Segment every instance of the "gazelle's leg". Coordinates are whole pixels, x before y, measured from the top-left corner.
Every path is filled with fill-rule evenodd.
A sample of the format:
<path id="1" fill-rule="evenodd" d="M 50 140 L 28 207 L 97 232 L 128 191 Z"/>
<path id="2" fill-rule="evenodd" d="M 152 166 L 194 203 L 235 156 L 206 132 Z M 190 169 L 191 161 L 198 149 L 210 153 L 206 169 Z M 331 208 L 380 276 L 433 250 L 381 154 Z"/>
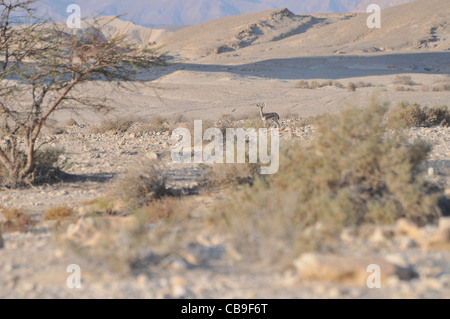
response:
<path id="1" fill-rule="evenodd" d="M 276 124 L 278 128 L 280 128 L 280 124 L 278 120 L 279 119 L 274 119 L 274 121 Z"/>

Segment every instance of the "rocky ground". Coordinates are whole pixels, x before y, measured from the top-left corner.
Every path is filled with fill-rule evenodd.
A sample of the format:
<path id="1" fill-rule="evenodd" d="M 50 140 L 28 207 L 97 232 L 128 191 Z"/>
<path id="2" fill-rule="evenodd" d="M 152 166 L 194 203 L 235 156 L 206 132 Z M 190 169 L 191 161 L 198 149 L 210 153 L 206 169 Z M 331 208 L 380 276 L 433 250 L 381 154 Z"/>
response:
<path id="1" fill-rule="evenodd" d="M 4 209 L 19 208 L 38 222 L 33 228 L 23 232 L 2 233 L 0 240 L 0 298 L 449 298 L 450 292 L 450 221 L 442 217 L 440 225 L 419 228 L 403 220 L 394 225 L 355 230 L 347 228 L 336 241 L 338 249 L 331 254 L 305 254 L 284 268 L 261 265 L 246 265 L 231 257 L 223 237 L 199 233 L 186 247 L 185 251 L 167 255 L 147 269 L 128 272 L 119 272 L 103 260 L 90 257 L 68 247 L 61 238 L 80 235 L 82 240 L 90 240 L 89 228 L 95 226 L 93 220 L 81 217 L 85 204 L 106 194 L 115 177 L 128 168 L 138 159 L 146 156 L 150 158 L 167 153 L 173 144 L 169 133 L 141 131 L 136 123 L 125 133 L 108 132 L 94 135 L 89 127 L 75 125 L 42 138 L 52 147 L 60 147 L 66 149 L 62 160 L 66 172 L 74 176 L 59 183 L 20 190 L 3 189 L 0 193 L 1 203 Z M 450 128 L 416 128 L 406 131 L 410 138 L 421 137 L 435 145 L 428 161 L 428 178 L 448 189 L 450 185 Z M 71 226 L 54 228 L 55 223 L 43 220 L 43 213 L 49 208 L 62 205 L 69 207 L 80 214 Z M 292 128 L 281 131 L 282 140 L 294 139 L 307 141 L 313 137 L 314 130 L 312 126 L 300 127 L 295 120 L 287 120 L 282 125 Z M 366 284 L 369 264 L 378 264 L 381 268 L 381 289 L 369 289 Z M 81 270 L 81 289 L 71 289 L 66 285 L 69 274 L 66 267 L 73 264 L 79 265 Z M 122 226 L 127 223 L 126 217 L 108 217 Z M 195 171 L 196 167 L 174 167 L 174 171 L 180 173 L 190 169 Z M 174 173 L 172 182 L 185 181 Z M 192 174 L 192 182 L 200 175 Z"/>

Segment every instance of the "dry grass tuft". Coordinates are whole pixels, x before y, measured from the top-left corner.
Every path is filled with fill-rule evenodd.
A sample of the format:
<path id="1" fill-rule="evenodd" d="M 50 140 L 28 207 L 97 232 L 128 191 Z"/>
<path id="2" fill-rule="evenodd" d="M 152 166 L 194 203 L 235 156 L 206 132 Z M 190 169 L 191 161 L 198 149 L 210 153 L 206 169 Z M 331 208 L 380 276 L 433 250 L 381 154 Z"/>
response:
<path id="1" fill-rule="evenodd" d="M 44 214 L 43 218 L 46 220 L 49 220 L 64 221 L 72 219 L 75 215 L 75 214 L 72 209 L 69 208 L 64 206 L 59 206 L 47 210 Z"/>
<path id="2" fill-rule="evenodd" d="M 3 232 L 7 233 L 12 232 L 23 232 L 27 231 L 33 227 L 35 223 L 31 218 L 31 217 L 21 211 L 21 210 L 13 208 L 14 209 L 0 209 L 0 211 L 6 219 L 0 226 Z"/>
<path id="3" fill-rule="evenodd" d="M 90 127 L 90 132 L 93 134 L 101 134 L 109 132 L 116 133 L 124 133 L 137 121 L 133 118 L 117 118 L 113 119 L 109 119 L 105 120 L 101 123 L 99 125 Z"/>
<path id="4" fill-rule="evenodd" d="M 166 187 L 166 179 L 157 160 L 142 159 L 129 167 L 128 171 L 120 175 L 114 182 L 110 191 L 111 197 L 119 199 L 126 203 L 131 207 L 135 208 L 143 206 L 154 200 L 170 194 L 170 192 Z"/>

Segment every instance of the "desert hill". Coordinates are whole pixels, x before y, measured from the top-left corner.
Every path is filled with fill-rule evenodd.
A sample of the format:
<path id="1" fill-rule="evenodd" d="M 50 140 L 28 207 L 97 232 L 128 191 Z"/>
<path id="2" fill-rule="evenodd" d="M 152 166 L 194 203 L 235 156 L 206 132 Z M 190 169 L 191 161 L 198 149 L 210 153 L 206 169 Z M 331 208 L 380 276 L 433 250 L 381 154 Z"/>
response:
<path id="1" fill-rule="evenodd" d="M 295 15 L 287 9 L 279 9 L 218 19 L 182 29 L 168 36 L 163 42 L 166 48 L 182 56 L 193 57 L 198 57 L 237 51 L 243 54 L 256 47 L 262 50 L 269 50 L 275 54 L 279 53 L 284 56 L 329 54 L 341 53 L 366 53 L 382 51 L 389 52 L 403 50 L 421 50 L 428 49 L 440 51 L 450 50 L 450 28 L 448 24 L 450 16 L 450 7 L 447 0 L 422 0 L 382 10 L 382 29 L 369 29 L 366 24 L 368 13 L 308 15 Z M 283 53 L 277 52 L 279 48 Z"/>

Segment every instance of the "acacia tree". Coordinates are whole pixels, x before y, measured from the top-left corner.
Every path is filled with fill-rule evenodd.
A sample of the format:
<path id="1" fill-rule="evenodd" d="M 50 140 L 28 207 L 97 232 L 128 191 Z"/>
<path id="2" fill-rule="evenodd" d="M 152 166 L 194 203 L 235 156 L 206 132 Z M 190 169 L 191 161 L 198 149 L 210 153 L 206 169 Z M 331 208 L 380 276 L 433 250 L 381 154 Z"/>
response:
<path id="1" fill-rule="evenodd" d="M 3 185 L 14 186 L 34 182 L 37 165 L 37 151 L 40 147 L 37 142 L 43 126 L 52 114 L 64 108 L 70 107 L 75 109 L 85 105 L 99 111 L 108 107 L 108 101 L 104 96 L 90 97 L 83 96 L 76 88 L 89 81 L 103 81 L 116 84 L 135 82 L 140 71 L 147 70 L 155 66 L 164 64 L 164 55 L 145 45 L 132 45 L 125 34 L 119 32 L 111 36 L 105 36 L 103 32 L 111 21 L 104 18 L 96 18 L 89 22 L 85 21 L 88 27 L 73 32 L 64 25 L 51 22 L 35 15 L 34 5 L 37 0 L 0 0 L 0 181 Z"/>

